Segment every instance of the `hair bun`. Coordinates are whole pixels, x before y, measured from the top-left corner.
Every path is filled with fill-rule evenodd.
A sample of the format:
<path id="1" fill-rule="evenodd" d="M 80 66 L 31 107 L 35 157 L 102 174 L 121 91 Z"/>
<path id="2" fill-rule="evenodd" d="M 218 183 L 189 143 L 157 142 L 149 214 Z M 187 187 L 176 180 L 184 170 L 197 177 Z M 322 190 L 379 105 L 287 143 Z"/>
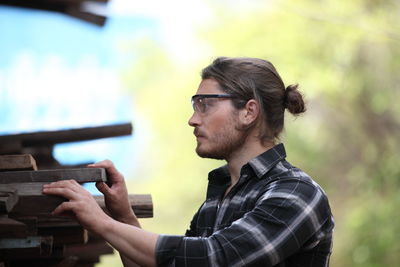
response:
<path id="1" fill-rule="evenodd" d="M 306 111 L 306 109 L 302 94 L 297 90 L 298 86 L 298 84 L 293 84 L 295 85 L 290 85 L 286 88 L 284 98 L 284 107 L 288 109 L 290 113 L 294 114 L 292 115 L 297 115 Z"/>

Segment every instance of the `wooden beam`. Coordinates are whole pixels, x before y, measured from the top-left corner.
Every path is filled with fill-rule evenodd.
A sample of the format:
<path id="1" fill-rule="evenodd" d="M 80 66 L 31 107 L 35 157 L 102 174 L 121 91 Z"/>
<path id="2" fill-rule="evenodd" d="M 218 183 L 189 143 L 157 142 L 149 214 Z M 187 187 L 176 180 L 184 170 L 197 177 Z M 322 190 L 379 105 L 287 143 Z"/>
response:
<path id="1" fill-rule="evenodd" d="M 10 217 L 21 216 L 36 216 L 44 214 L 49 214 L 60 204 L 64 201 L 66 201 L 66 199 L 57 196 L 53 196 L 43 195 L 42 192 L 43 185 L 47 183 L 15 183 L 13 184 L 0 184 L 0 191 L 11 190 L 17 190 L 19 199 L 17 203 L 9 213 Z"/>
<path id="2" fill-rule="evenodd" d="M 67 256 L 54 266 L 57 267 L 75 267 L 77 263 L 79 260 L 79 258 L 75 256 Z"/>
<path id="3" fill-rule="evenodd" d="M 59 0 L 55 1 L 49 0 L 31 0 L 27 1 L 23 0 L 0 0 L 0 5 L 6 5 L 19 7 L 24 8 L 29 8 L 50 11 L 57 12 L 65 14 L 69 14 L 68 10 L 73 9 L 80 10 L 83 0 Z M 84 17 L 79 19 L 81 19 L 99 26 L 103 26 L 106 19 L 105 16 L 93 14 L 104 19 L 100 22 L 96 20 L 91 20 Z M 87 0 L 87 2 L 106 2 L 108 1 Z"/>
<path id="4" fill-rule="evenodd" d="M 90 242 L 86 244 L 82 245 L 77 244 L 73 245 L 70 245 L 66 246 L 65 256 L 76 256 L 78 257 L 80 261 L 87 262 L 98 262 L 100 256 L 103 255 L 108 254 L 112 254 L 114 253 L 114 249 L 103 240 L 101 240 L 94 242 Z"/>
<path id="5" fill-rule="evenodd" d="M 19 238 L 26 237 L 27 235 L 27 225 L 21 222 L 5 217 L 1 217 L 0 220 L 0 239 L 5 238 Z"/>
<path id="6" fill-rule="evenodd" d="M 6 172 L 0 172 L 0 184 L 18 183 L 41 182 L 52 182 L 56 181 L 73 179 L 80 183 L 90 182 L 105 181 L 107 180 L 105 169 L 101 168 L 80 168 L 78 169 L 61 169 L 49 170 L 27 171 L 22 171 L 14 172 L 10 171 Z"/>
<path id="7" fill-rule="evenodd" d="M 54 131 L 47 131 L 27 133 L 22 134 L 8 135 L 0 136 L 0 144 L 6 144 L 12 142 L 21 142 L 22 147 L 43 146 L 43 145 L 47 146 L 62 143 L 82 141 L 92 140 L 96 139 L 128 135 L 132 135 L 132 128 L 133 128 L 131 123 L 125 123 L 123 124 L 118 124 L 105 126 L 93 127 L 80 128 L 64 130 Z M 0 150 L 1 153 L 1 147 Z"/>
<path id="8" fill-rule="evenodd" d="M 7 213 L 11 211 L 17 203 L 19 198 L 16 189 L 2 190 L 0 188 L 0 214 L 5 213 Z"/>
<path id="9" fill-rule="evenodd" d="M 9 140 L 6 142 L 0 142 L 1 145 L 0 150 L 0 154 L 6 155 L 7 154 L 19 154 L 23 153 L 23 148 L 21 142 L 18 140 Z"/>
<path id="10" fill-rule="evenodd" d="M 29 215 L 38 216 L 48 215 L 61 203 L 66 200 L 60 197 L 54 196 L 43 195 L 42 190 L 44 183 L 36 183 L 28 183 L 6 184 L 0 184 L 0 191 L 5 190 L 17 190 L 18 192 L 19 200 L 9 214 L 13 217 L 18 218 L 18 216 L 31 216 Z M 132 208 L 138 218 L 149 218 L 153 217 L 153 206 L 152 199 L 150 194 L 131 194 L 128 196 Z M 98 204 L 105 210 L 104 196 L 93 196 Z"/>
<path id="11" fill-rule="evenodd" d="M 128 196 L 130 204 L 132 209 L 135 213 L 138 218 L 149 218 L 153 217 L 153 207 L 152 198 L 150 194 L 129 194 Z M 108 212 L 105 206 L 104 197 L 100 195 L 98 196 L 94 196 L 94 197 L 101 208 L 107 212 Z"/>
<path id="12" fill-rule="evenodd" d="M 104 26 L 105 23 L 107 18 L 104 16 L 93 13 L 87 12 L 82 11 L 80 8 L 69 8 L 65 13 L 71 16 L 100 26 Z"/>
<path id="13" fill-rule="evenodd" d="M 52 237 L 34 236 L 23 238 L 4 238 L 0 239 L 0 260 L 11 259 L 29 258 L 34 257 L 46 256 L 51 254 L 52 244 Z"/>
<path id="14" fill-rule="evenodd" d="M 37 233 L 38 217 L 34 216 L 30 216 L 24 215 L 17 218 L 12 217 L 12 219 L 14 219 L 26 225 L 27 236 L 35 236 L 39 235 Z"/>
<path id="15" fill-rule="evenodd" d="M 21 155 L 4 155 L 0 156 L 0 171 L 11 171 L 30 170 L 37 170 L 37 167 L 36 162 L 33 157 L 29 154 L 23 154 Z"/>
<path id="16" fill-rule="evenodd" d="M 38 234 L 44 236 L 53 236 L 53 244 L 57 245 L 70 244 L 83 244 L 87 243 L 88 239 L 88 232 L 82 226 L 78 225 L 67 226 L 59 225 L 53 225 L 47 226 L 39 225 L 38 230 Z"/>

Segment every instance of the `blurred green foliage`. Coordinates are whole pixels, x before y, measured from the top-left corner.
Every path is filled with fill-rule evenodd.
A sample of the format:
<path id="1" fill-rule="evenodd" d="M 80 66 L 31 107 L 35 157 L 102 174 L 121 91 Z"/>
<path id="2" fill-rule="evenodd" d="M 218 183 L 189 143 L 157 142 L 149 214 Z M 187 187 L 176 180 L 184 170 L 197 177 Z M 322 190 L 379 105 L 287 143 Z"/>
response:
<path id="1" fill-rule="evenodd" d="M 199 71 L 217 56 L 246 56 L 259 57 L 270 60 L 276 67 L 287 84 L 298 83 L 307 100 L 308 110 L 303 117 L 296 119 L 288 115 L 286 119 L 286 129 L 281 138 L 286 145 L 289 160 L 313 176 L 325 189 L 329 196 L 336 223 L 335 236 L 331 266 L 398 266 L 400 262 L 400 220 L 396 210 L 400 207 L 400 106 L 397 102 L 400 98 L 400 3 L 394 0 L 360 0 L 348 1 L 326 0 L 303 0 L 295 1 L 284 0 L 280 1 L 249 1 L 245 9 L 241 6 L 245 1 L 208 1 L 213 13 L 210 18 L 194 30 L 199 42 L 204 45 L 202 59 L 187 63 L 178 62 L 161 46 L 151 41 L 137 40 L 132 51 L 140 51 L 136 61 L 124 72 L 125 80 L 134 91 L 137 116 L 142 121 L 148 138 L 140 170 L 134 175 L 144 177 L 130 181 L 130 192 L 152 193 L 155 209 L 155 219 L 143 220 L 144 229 L 161 233 L 183 234 L 193 214 L 204 199 L 208 172 L 224 162 L 201 159 L 194 154 L 195 141 L 187 121 L 191 115 L 190 97 L 195 91 L 200 80 Z"/>

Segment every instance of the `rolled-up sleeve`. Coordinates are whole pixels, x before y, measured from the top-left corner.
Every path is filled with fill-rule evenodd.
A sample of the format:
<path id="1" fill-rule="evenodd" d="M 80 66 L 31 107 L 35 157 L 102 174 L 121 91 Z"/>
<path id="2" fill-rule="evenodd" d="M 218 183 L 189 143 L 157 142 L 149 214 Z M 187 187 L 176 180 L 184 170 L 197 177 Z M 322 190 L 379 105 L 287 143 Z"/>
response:
<path id="1" fill-rule="evenodd" d="M 171 235 L 160 235 L 157 241 L 156 248 L 156 258 L 157 266 L 178 266 L 203 267 L 209 266 L 208 261 L 206 242 L 207 238 L 195 237 L 190 237 Z"/>

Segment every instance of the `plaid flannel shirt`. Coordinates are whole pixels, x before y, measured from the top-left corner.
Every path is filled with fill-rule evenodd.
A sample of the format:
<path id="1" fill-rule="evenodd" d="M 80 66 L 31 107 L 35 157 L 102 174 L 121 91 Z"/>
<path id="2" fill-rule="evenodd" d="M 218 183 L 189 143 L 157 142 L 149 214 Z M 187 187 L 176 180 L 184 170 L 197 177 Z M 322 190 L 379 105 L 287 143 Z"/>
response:
<path id="1" fill-rule="evenodd" d="M 286 154 L 283 144 L 279 144 L 250 161 L 242 167 L 239 181 L 224 198 L 224 193 L 230 182 L 230 177 L 226 166 L 216 169 L 209 173 L 209 182 L 206 200 L 195 215 L 185 236 L 160 235 L 156 247 L 156 261 L 159 266 L 186 266 L 190 267 L 205 266 L 328 266 L 332 247 L 332 235 L 334 224 L 327 197 L 322 189 L 308 175 L 285 160 Z"/>

